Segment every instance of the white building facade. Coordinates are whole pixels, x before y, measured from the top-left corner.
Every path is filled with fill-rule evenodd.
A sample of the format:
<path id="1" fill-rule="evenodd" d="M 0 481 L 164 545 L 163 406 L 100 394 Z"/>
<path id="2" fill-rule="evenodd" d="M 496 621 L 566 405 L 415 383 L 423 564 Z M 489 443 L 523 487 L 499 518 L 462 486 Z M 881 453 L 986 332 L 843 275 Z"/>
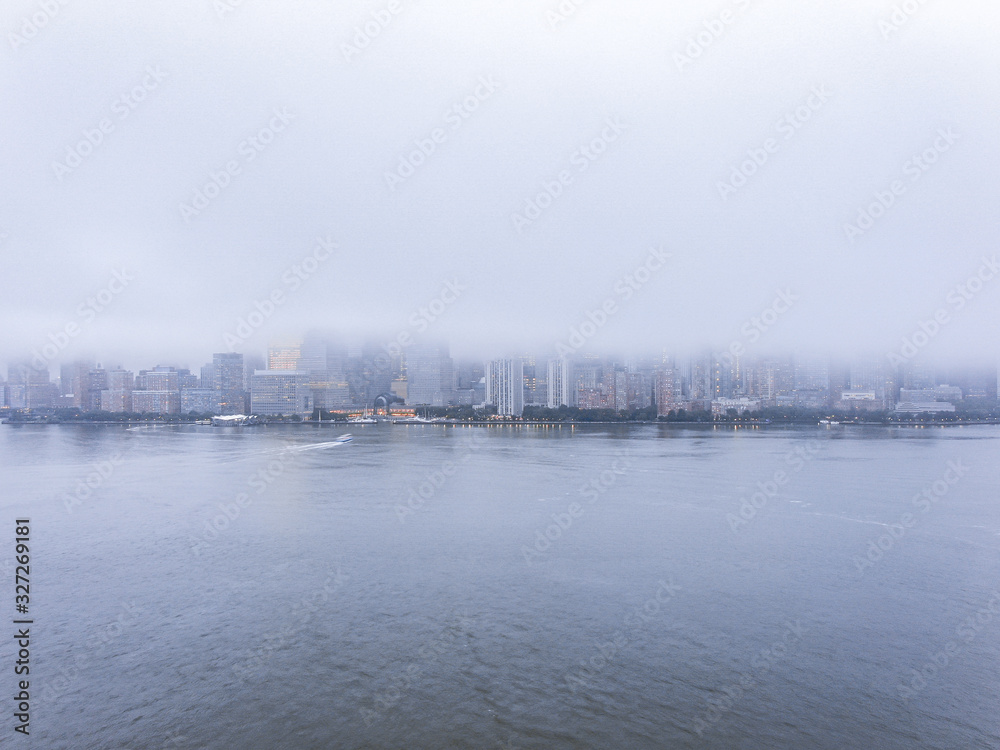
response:
<path id="1" fill-rule="evenodd" d="M 486 403 L 497 406 L 498 416 L 511 416 L 520 417 L 523 413 L 523 365 L 521 359 L 500 359 L 486 362 Z"/>

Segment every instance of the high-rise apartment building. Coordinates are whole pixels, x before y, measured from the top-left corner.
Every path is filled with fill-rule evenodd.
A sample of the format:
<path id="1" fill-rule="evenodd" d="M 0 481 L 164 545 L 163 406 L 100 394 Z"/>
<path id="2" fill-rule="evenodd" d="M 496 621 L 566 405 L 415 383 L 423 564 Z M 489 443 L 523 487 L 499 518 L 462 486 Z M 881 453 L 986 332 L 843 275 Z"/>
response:
<path id="1" fill-rule="evenodd" d="M 709 376 L 709 387 L 707 397 L 713 401 L 724 398 L 731 398 L 734 394 L 734 373 L 736 369 L 735 361 L 739 358 L 733 358 L 727 355 L 719 355 L 712 358 Z"/>
<path id="2" fill-rule="evenodd" d="M 139 374 L 135 379 L 136 390 L 157 391 L 180 391 L 180 375 L 174 368 L 160 365 L 151 370 L 141 370 Z M 110 382 L 110 372 L 109 375 L 109 388 L 111 387 Z"/>
<path id="3" fill-rule="evenodd" d="M 103 391 L 108 389 L 108 373 L 98 364 L 95 368 L 88 373 L 84 392 L 84 404 L 81 408 L 85 411 L 101 411 L 101 396 Z"/>
<path id="4" fill-rule="evenodd" d="M 107 380 L 108 388 L 101 391 L 101 411 L 116 413 L 125 413 L 134 411 L 133 396 L 135 377 L 132 372 L 122 369 L 116 369 L 107 373 Z"/>
<path id="5" fill-rule="evenodd" d="M 187 415 L 193 413 L 200 415 L 209 414 L 216 414 L 218 404 L 217 393 L 214 388 L 182 388 L 180 394 L 180 413 Z"/>
<path id="6" fill-rule="evenodd" d="M 524 377 L 524 401 L 525 405 L 545 406 L 548 400 L 547 378 L 547 368 L 537 360 L 534 354 L 525 354 L 522 358 L 522 362 Z"/>
<path id="7" fill-rule="evenodd" d="M 598 409 L 605 407 L 605 397 L 602 390 L 603 378 L 603 366 L 596 357 L 590 356 L 574 363 L 573 370 L 573 387 L 575 391 L 575 404 L 582 409 Z"/>
<path id="8" fill-rule="evenodd" d="M 569 358 L 564 357 L 559 359 L 549 360 L 547 366 L 547 408 L 557 408 L 561 406 L 572 406 L 576 404 L 572 362 Z"/>
<path id="9" fill-rule="evenodd" d="M 665 417 L 672 411 L 678 410 L 683 402 L 680 378 L 677 370 L 669 362 L 657 368 L 656 374 L 655 389 L 657 417 Z"/>
<path id="10" fill-rule="evenodd" d="M 486 402 L 496 406 L 498 415 L 519 417 L 523 415 L 523 365 L 519 358 L 493 360 L 486 363 Z"/>
<path id="11" fill-rule="evenodd" d="M 173 367 L 160 365 L 151 370 L 142 370 L 135 378 L 135 387 L 132 393 L 132 410 L 139 413 L 166 414 L 179 414 L 181 409 L 180 386 L 180 373 Z M 111 377 L 113 373 L 108 373 L 110 390 Z"/>
<path id="12" fill-rule="evenodd" d="M 132 395 L 132 411 L 145 414 L 180 414 L 180 390 L 133 390 Z"/>

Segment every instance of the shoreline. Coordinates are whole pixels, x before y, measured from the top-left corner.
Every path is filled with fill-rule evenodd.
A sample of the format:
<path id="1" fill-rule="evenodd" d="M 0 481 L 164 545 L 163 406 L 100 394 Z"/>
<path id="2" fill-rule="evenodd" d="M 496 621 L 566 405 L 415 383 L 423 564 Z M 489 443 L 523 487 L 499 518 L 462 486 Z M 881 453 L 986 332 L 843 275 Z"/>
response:
<path id="1" fill-rule="evenodd" d="M 74 420 L 64 421 L 17 421 L 3 420 L 0 424 L 8 426 L 48 426 L 52 425 L 83 426 L 119 426 L 126 427 L 143 426 L 182 427 L 195 426 L 199 427 L 253 429 L 272 426 L 283 426 L 321 428 L 326 427 L 360 427 L 389 425 L 396 427 L 480 426 L 491 427 L 553 427 L 560 426 L 583 427 L 591 425 L 652 426 L 666 426 L 720 428 L 733 428 L 820 427 L 830 429 L 859 426 L 896 427 L 918 428 L 923 427 L 952 427 L 1000 425 L 1000 418 L 954 422 L 931 421 L 925 422 L 841 422 L 837 424 L 821 424 L 810 421 L 748 422 L 662 421 L 507 421 L 492 420 L 472 421 L 449 420 L 425 423 L 396 423 L 385 421 L 373 424 L 339 421 L 265 422 L 254 425 L 199 425 L 194 422 L 180 421 L 166 422 L 155 420 L 101 421 Z"/>

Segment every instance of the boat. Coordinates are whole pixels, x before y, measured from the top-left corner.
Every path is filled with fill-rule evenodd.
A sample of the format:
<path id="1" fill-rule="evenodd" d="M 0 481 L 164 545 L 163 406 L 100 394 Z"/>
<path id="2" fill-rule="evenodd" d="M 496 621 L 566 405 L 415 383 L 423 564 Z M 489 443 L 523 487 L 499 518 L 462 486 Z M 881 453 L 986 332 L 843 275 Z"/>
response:
<path id="1" fill-rule="evenodd" d="M 425 408 L 423 418 L 415 413 L 413 416 L 405 417 L 393 420 L 393 424 L 433 424 L 442 423 L 447 420 L 443 417 L 428 418 L 426 408 Z"/>
<path id="2" fill-rule="evenodd" d="M 362 416 L 357 416 L 347 419 L 348 423 L 357 424 L 377 424 L 378 420 L 369 415 L 367 408 L 366 408 Z"/>

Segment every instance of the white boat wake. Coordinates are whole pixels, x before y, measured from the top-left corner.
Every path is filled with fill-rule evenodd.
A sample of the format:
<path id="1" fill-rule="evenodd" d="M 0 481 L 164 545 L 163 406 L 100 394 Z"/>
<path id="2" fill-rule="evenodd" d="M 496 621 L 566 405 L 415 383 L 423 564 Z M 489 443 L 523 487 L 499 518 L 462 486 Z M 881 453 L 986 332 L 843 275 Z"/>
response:
<path id="1" fill-rule="evenodd" d="M 302 446 L 289 447 L 284 450 L 299 452 L 329 448 L 343 445 L 352 441 L 353 437 L 349 434 L 345 434 L 332 441 L 330 441 Z"/>

